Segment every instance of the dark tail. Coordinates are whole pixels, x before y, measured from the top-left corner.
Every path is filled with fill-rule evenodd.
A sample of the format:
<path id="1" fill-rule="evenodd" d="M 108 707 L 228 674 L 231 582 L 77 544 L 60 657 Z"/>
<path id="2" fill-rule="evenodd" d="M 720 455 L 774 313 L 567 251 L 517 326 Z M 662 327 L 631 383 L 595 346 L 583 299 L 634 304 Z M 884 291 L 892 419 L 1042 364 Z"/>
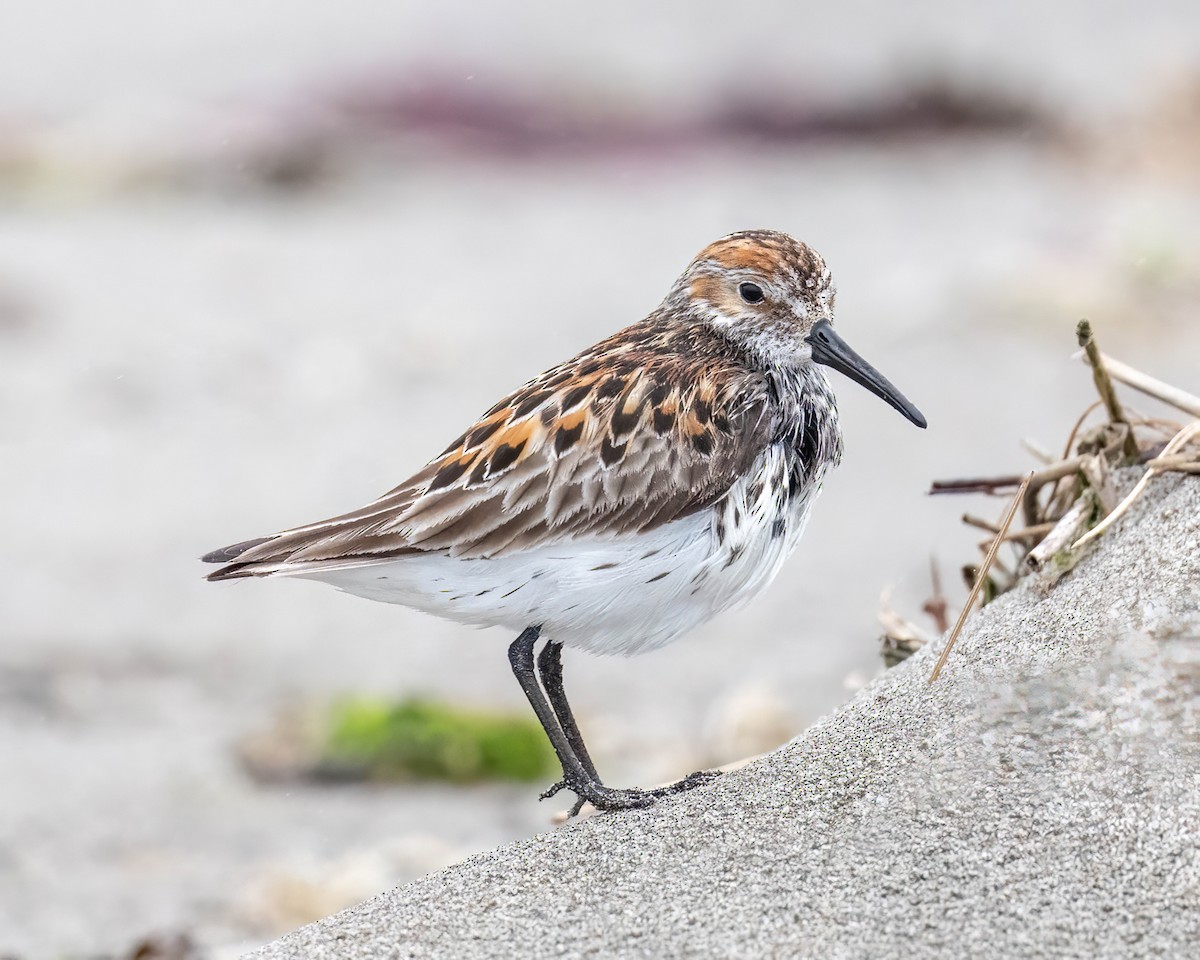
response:
<path id="1" fill-rule="evenodd" d="M 206 580 L 217 581 L 241 577 L 250 576 L 249 572 L 241 572 L 246 565 L 234 562 L 240 556 L 251 549 L 276 538 L 270 536 L 245 541 L 211 551 L 201 558 L 202 562 L 229 565 L 207 576 Z"/>

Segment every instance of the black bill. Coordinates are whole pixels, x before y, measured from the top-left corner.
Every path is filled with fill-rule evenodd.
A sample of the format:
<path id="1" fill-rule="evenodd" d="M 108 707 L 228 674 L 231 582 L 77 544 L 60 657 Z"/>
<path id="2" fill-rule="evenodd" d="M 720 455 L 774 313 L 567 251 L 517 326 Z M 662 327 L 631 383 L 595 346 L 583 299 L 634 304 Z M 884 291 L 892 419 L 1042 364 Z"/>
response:
<path id="1" fill-rule="evenodd" d="M 892 383 L 852 349 L 833 329 L 828 320 L 821 320 L 814 325 L 806 340 L 811 345 L 813 359 L 818 363 L 831 367 L 863 386 L 884 400 L 917 426 L 924 429 L 928 424 L 920 412 Z"/>

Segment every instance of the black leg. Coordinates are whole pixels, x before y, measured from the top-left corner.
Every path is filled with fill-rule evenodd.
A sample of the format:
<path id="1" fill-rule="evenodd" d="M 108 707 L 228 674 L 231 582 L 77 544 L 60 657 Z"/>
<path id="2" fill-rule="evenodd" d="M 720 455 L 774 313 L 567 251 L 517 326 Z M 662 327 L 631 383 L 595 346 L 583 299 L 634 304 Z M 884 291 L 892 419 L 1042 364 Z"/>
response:
<path id="1" fill-rule="evenodd" d="M 547 735 L 563 767 L 564 777 L 570 779 L 574 773 L 577 780 L 586 777 L 586 772 L 577 759 L 539 685 L 535 669 L 533 649 L 540 635 L 540 627 L 529 627 L 510 645 L 508 653 L 512 669 L 538 719 Z"/>
<path id="2" fill-rule="evenodd" d="M 564 691 L 562 675 L 562 644 L 550 639 L 543 648 L 537 659 L 538 672 L 547 697 L 567 740 L 581 765 L 593 780 L 599 784 L 600 780 L 575 720 Z"/>
<path id="3" fill-rule="evenodd" d="M 552 796 L 563 788 L 570 789 L 578 798 L 569 815 L 576 815 L 586 801 L 601 810 L 628 809 L 649 806 L 658 798 L 685 791 L 709 781 L 718 774 L 714 771 L 697 772 L 669 786 L 647 791 L 635 789 L 616 789 L 605 786 L 598 779 L 562 694 L 560 651 L 543 654 L 539 661 L 549 665 L 550 686 L 557 687 L 556 700 L 561 700 L 563 713 L 556 716 L 556 707 L 552 706 L 538 681 L 533 650 L 540 636 L 540 627 L 529 627 L 509 646 L 509 659 L 514 673 L 550 741 L 563 768 L 563 779 L 544 794 L 543 798 Z M 587 765 L 581 758 L 563 726 L 562 715 L 570 726 Z"/>
<path id="4" fill-rule="evenodd" d="M 601 809 L 623 809 L 647 806 L 654 802 L 655 797 L 642 791 L 630 790 L 614 790 L 601 784 L 581 763 L 565 734 L 537 679 L 533 649 L 540 635 L 540 627 L 529 627 L 509 646 L 509 659 L 514 673 L 551 743 L 563 768 L 563 779 L 542 796 L 549 797 L 566 787 L 575 793 L 579 799 L 570 812 L 573 816 L 586 801 Z"/>
<path id="5" fill-rule="evenodd" d="M 581 763 L 560 724 L 539 683 L 535 668 L 534 648 L 540 636 L 540 627 L 529 627 L 509 646 L 509 658 L 512 669 L 526 696 L 554 749 L 563 769 L 563 779 L 543 795 L 543 799 L 552 796 L 564 787 L 571 789 L 582 796 L 581 792 L 600 785 L 594 775 Z"/>

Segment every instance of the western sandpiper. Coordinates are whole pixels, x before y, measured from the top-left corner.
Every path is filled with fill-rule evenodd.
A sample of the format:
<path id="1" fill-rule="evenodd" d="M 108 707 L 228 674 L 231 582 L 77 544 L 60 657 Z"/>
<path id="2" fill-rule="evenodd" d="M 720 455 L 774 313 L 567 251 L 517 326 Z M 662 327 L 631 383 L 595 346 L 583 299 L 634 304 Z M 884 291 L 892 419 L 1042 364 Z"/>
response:
<path id="1" fill-rule="evenodd" d="M 924 417 L 891 383 L 850 348 L 833 329 L 835 290 L 828 267 L 813 249 L 780 232 L 746 230 L 718 240 L 699 253 L 650 316 L 549 370 L 501 400 L 419 472 L 369 505 L 339 516 L 213 551 L 202 560 L 223 565 L 208 580 L 279 576 L 319 579 L 352 594 L 407 606 L 463 623 L 510 628 L 521 633 L 509 648 L 510 665 L 562 763 L 563 777 L 544 797 L 566 788 L 601 809 L 637 808 L 704 782 L 714 774 L 702 771 L 657 790 L 615 789 L 601 783 L 564 694 L 561 659 L 563 645 L 599 653 L 634 654 L 658 648 L 717 614 L 746 602 L 770 583 L 799 539 L 827 471 L 841 460 L 842 440 L 834 394 L 819 364 L 833 368 L 872 391 L 921 428 Z"/>

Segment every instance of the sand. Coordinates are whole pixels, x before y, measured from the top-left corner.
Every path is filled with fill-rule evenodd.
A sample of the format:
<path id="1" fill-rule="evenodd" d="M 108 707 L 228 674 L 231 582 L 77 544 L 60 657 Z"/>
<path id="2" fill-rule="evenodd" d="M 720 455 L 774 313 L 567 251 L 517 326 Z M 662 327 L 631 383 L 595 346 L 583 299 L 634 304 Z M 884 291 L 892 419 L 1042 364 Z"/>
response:
<path id="1" fill-rule="evenodd" d="M 1200 866 L 1195 835 L 1200 813 L 1200 480 L 1165 477 L 1092 554 L 1056 585 L 1034 578 L 971 618 L 939 682 L 926 683 L 936 649 L 928 648 L 864 689 L 856 699 L 785 747 L 711 787 L 643 812 L 604 815 L 479 856 L 300 930 L 252 955 L 258 958 L 821 956 L 1180 956 L 1200 942 Z"/>

